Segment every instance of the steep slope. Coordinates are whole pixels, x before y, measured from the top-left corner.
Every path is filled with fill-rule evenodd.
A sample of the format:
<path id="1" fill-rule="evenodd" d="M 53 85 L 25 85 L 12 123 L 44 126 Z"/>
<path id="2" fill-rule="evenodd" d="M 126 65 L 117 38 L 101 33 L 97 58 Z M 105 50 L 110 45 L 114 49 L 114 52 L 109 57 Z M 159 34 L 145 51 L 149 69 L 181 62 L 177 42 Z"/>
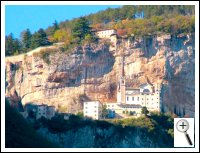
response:
<path id="1" fill-rule="evenodd" d="M 119 120 L 112 120 L 113 123 L 109 123 L 108 121 L 88 120 L 76 117 L 70 117 L 68 121 L 60 118 L 53 118 L 53 120 L 44 122 L 45 124 L 38 129 L 39 133 L 55 143 L 59 144 L 63 147 L 70 148 L 127 148 L 152 148 L 173 147 L 173 119 L 169 116 L 159 114 L 155 114 L 150 117 L 131 118 L 127 119 Z M 159 134 L 159 137 L 156 136 Z"/>
<path id="2" fill-rule="evenodd" d="M 34 52 L 23 55 L 6 58 L 6 96 L 10 98 L 13 103 L 20 101 L 24 104 L 31 102 L 38 104 L 45 103 L 59 107 L 66 107 L 68 112 L 77 112 L 82 110 L 82 102 L 86 99 L 98 99 L 103 102 L 116 101 L 116 90 L 120 72 L 121 58 L 122 52 L 125 57 L 125 71 L 127 86 L 136 87 L 148 81 L 154 84 L 161 82 L 163 83 L 162 94 L 164 105 L 164 110 L 174 112 L 179 115 L 185 115 L 194 116 L 195 108 L 194 94 L 195 88 L 194 80 L 195 60 L 194 35 L 191 34 L 174 36 L 163 34 L 164 35 L 147 36 L 140 38 L 136 37 L 123 39 L 119 39 L 115 51 L 111 51 L 107 42 L 102 42 L 95 44 L 86 45 L 74 48 L 71 52 L 63 52 L 63 49 L 53 46 L 41 48 Z"/>

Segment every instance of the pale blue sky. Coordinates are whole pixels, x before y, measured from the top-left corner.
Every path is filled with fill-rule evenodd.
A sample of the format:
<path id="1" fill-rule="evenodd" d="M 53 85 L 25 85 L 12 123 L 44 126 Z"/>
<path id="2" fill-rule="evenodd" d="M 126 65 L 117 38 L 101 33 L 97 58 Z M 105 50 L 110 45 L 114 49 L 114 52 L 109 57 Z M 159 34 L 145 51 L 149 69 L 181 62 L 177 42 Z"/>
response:
<path id="1" fill-rule="evenodd" d="M 78 17 L 88 15 L 91 13 L 95 13 L 101 10 L 106 10 L 108 7 L 113 8 L 121 7 L 118 5 L 6 5 L 5 10 L 5 34 L 7 35 L 11 33 L 13 33 L 13 34 L 15 38 L 19 38 L 22 31 L 28 28 L 29 28 L 32 33 L 36 31 L 40 28 L 44 28 L 44 29 L 51 25 L 56 20 L 58 21 L 56 22 L 64 21 L 67 19 L 69 20 Z"/>

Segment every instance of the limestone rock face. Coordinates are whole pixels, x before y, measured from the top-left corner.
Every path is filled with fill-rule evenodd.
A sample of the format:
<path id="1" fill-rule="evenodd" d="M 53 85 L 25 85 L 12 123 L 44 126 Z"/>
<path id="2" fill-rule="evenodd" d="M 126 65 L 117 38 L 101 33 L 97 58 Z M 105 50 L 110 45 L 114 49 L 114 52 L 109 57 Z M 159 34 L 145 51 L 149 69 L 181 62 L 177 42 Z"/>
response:
<path id="1" fill-rule="evenodd" d="M 138 87 L 139 85 L 148 81 L 154 84 L 163 82 L 162 95 L 165 111 L 171 111 L 181 115 L 187 114 L 193 118 L 195 107 L 195 81 L 195 53 L 194 36 L 190 34 L 174 36 L 168 35 L 152 36 L 123 40 L 125 41 L 118 40 L 115 52 L 109 49 L 109 43 L 102 43 L 86 45 L 74 48 L 70 53 L 62 52 L 57 46 L 41 47 L 24 55 L 15 56 L 6 58 L 6 97 L 10 98 L 12 102 L 21 101 L 23 105 L 31 102 L 37 104 L 42 103 L 59 107 L 66 106 L 68 112 L 77 112 L 82 110 L 82 102 L 87 99 L 95 100 L 97 99 L 103 102 L 116 102 L 116 91 L 121 68 L 121 56 L 124 56 L 126 82 L 126 86 L 133 87 Z M 43 50 L 49 51 L 48 59 L 44 59 L 37 55 Z M 54 52 L 50 54 L 53 50 Z"/>

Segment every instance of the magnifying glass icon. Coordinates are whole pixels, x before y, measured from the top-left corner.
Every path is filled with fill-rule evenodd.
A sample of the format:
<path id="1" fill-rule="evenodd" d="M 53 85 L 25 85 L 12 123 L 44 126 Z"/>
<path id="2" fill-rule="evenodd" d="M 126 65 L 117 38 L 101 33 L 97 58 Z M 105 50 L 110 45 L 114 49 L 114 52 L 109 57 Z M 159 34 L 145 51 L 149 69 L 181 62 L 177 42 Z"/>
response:
<path id="1" fill-rule="evenodd" d="M 193 145 L 193 144 L 188 134 L 187 135 L 187 131 L 189 128 L 189 122 L 187 120 L 183 119 L 182 119 L 178 121 L 176 125 L 176 127 L 179 132 L 183 132 L 184 133 L 189 144 L 189 145 Z"/>

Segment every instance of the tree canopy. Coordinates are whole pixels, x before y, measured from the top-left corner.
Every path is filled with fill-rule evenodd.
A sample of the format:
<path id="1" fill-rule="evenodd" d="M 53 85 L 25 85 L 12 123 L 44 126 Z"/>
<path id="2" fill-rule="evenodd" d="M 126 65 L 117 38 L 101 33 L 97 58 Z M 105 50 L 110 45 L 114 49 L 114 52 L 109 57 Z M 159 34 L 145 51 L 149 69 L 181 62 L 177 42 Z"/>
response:
<path id="1" fill-rule="evenodd" d="M 92 29 L 89 27 L 89 23 L 87 19 L 83 17 L 81 17 L 79 18 L 74 22 L 74 26 L 72 28 L 72 36 L 75 41 L 76 39 L 75 43 L 77 41 L 78 43 L 85 38 L 86 35 L 91 34 L 90 30 Z"/>
<path id="2" fill-rule="evenodd" d="M 21 40 L 13 38 L 12 34 L 6 36 L 6 48 L 5 52 L 6 56 L 17 54 L 21 53 L 26 52 L 37 47 L 42 46 L 48 45 L 53 42 L 65 42 L 68 49 L 70 45 L 85 43 L 85 42 L 89 43 L 95 40 L 91 32 L 91 29 L 95 29 L 98 30 L 106 28 L 112 28 L 117 30 L 117 34 L 121 36 L 134 34 L 136 36 L 141 36 L 154 34 L 161 33 L 168 33 L 172 35 L 175 35 L 183 33 L 195 33 L 195 7 L 191 5 L 138 5 L 140 6 L 132 5 L 127 5 L 117 8 L 109 8 L 103 11 L 70 20 L 63 21 L 59 23 L 55 20 L 52 25 L 45 29 L 39 29 L 36 33 L 31 34 L 29 29 L 24 30 L 21 35 Z"/>
<path id="3" fill-rule="evenodd" d="M 29 49 L 31 45 L 31 39 L 32 35 L 29 29 L 27 29 L 21 33 L 22 44 L 24 49 Z"/>
<path id="4" fill-rule="evenodd" d="M 12 33 L 10 34 L 9 35 L 5 37 L 5 54 L 6 56 L 15 55 L 21 53 L 21 44 L 19 40 L 14 38 Z"/>
<path id="5" fill-rule="evenodd" d="M 31 48 L 36 48 L 40 46 L 45 46 L 50 44 L 50 43 L 45 32 L 41 27 L 38 31 L 39 32 L 34 33 L 31 39 Z"/>

